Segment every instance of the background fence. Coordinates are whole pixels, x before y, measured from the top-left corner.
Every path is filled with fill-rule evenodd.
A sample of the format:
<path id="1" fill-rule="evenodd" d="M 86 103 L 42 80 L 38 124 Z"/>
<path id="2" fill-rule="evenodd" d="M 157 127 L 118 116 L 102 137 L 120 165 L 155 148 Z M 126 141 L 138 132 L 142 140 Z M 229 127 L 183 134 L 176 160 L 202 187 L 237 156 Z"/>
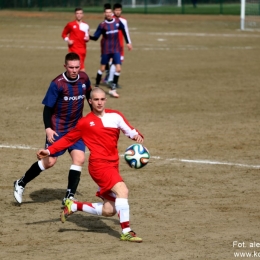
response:
<path id="1" fill-rule="evenodd" d="M 240 14 L 240 0 L 118 0 L 122 4 L 124 8 L 124 13 L 133 13 L 156 14 L 215 14 L 238 15 Z M 84 8 L 84 11 L 91 12 L 102 12 L 104 3 L 110 2 L 112 5 L 118 1 L 108 0 L 34 0 L 0 0 L 0 8 L 3 9 L 29 10 L 38 11 L 67 11 L 71 12 L 76 6 L 80 6 Z"/>

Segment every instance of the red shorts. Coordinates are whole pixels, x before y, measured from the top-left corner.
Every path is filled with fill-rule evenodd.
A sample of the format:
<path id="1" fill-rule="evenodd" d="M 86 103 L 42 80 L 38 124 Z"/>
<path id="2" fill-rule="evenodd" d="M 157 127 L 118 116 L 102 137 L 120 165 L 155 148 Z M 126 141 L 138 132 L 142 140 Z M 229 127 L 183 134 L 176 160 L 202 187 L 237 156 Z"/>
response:
<path id="1" fill-rule="evenodd" d="M 118 162 L 114 163 L 108 162 L 103 163 L 99 163 L 95 162 L 96 163 L 89 163 L 89 167 L 88 167 L 90 175 L 99 187 L 99 189 L 97 193 L 96 192 L 96 196 L 110 200 L 115 201 L 115 196 L 112 194 L 114 194 L 111 190 L 114 186 L 116 184 L 123 181 L 123 180 L 119 173 L 119 169 Z"/>
<path id="2" fill-rule="evenodd" d="M 85 67 L 84 62 L 85 64 L 86 52 L 85 50 L 81 50 L 77 49 L 69 48 L 69 52 L 74 52 L 78 54 L 80 58 L 80 69 L 84 69 Z"/>

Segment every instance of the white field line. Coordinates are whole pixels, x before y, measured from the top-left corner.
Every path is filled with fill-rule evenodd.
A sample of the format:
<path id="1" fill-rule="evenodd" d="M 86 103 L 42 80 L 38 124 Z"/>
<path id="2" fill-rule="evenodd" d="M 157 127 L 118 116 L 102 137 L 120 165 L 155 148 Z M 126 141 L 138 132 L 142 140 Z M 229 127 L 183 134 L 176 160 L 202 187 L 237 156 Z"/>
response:
<path id="1" fill-rule="evenodd" d="M 259 38 L 260 36 L 259 34 L 248 34 L 244 33 L 236 34 L 226 34 L 200 33 L 193 33 L 175 32 L 151 32 L 146 34 L 150 35 L 167 36 L 183 36 L 192 37 L 190 36 L 197 37 L 224 37 L 245 38 Z M 135 32 L 132 34 L 144 34 L 141 32 Z"/>
<path id="2" fill-rule="evenodd" d="M 146 46 L 148 45 L 135 45 L 134 50 L 153 51 L 166 51 L 175 50 L 186 51 L 191 50 L 189 51 L 200 50 L 210 50 L 217 49 L 244 50 L 250 50 L 255 49 L 260 47 L 244 46 L 219 46 L 210 48 L 205 46 L 192 46 L 188 45 L 179 47 L 177 46 L 175 47 L 171 46 L 167 47 L 167 45 L 161 46 L 161 47 L 154 45 Z M 40 49 L 42 50 L 47 49 L 54 50 L 52 49 L 61 50 L 67 50 L 67 46 L 54 46 L 38 45 L 32 46 L 34 45 L 25 45 L 13 44 L 15 45 L 9 44 L 0 44 L 0 48 L 8 48 L 15 49 L 13 48 L 20 49 Z M 91 50 L 100 51 L 100 47 L 88 47 L 88 50 Z"/>
<path id="3" fill-rule="evenodd" d="M 174 161 L 186 163 L 204 164 L 215 165 L 223 165 L 239 167 L 245 168 L 249 168 L 260 169 L 260 165 L 253 165 L 237 163 L 228 162 L 224 162 L 205 160 L 197 160 L 187 159 L 169 158 L 163 158 L 159 156 L 151 156 L 152 159 L 168 161 Z M 37 150 L 39 149 L 28 146 L 22 145 L 8 145 L 0 144 L 0 148 L 15 149 Z M 124 155 L 122 154 L 119 156 L 123 157 Z M 89 151 L 85 152 L 88 153 L 88 152 Z"/>

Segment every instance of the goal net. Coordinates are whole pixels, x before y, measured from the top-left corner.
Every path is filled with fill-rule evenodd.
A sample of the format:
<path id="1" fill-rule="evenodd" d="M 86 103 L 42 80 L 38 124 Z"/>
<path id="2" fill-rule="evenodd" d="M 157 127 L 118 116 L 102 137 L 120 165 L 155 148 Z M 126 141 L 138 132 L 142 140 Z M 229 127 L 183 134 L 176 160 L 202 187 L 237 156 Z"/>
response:
<path id="1" fill-rule="evenodd" d="M 260 0 L 241 0 L 241 30 L 259 30 L 260 32 Z"/>

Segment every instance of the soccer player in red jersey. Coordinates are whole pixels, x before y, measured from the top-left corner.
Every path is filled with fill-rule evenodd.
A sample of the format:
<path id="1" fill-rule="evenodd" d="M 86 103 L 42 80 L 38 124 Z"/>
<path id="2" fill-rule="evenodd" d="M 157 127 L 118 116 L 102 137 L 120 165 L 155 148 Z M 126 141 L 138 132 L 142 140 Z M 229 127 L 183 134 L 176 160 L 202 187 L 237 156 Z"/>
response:
<path id="1" fill-rule="evenodd" d="M 85 66 L 84 64 L 87 52 L 87 47 L 86 42 L 90 41 L 89 40 L 89 25 L 83 21 L 83 16 L 84 16 L 82 8 L 79 7 L 75 9 L 75 20 L 68 23 L 67 24 L 64 28 L 62 33 L 62 37 L 68 44 L 68 51 L 77 53 L 80 57 L 81 66 L 80 64 L 80 70 L 85 71 Z"/>
<path id="2" fill-rule="evenodd" d="M 91 89 L 91 84 L 88 75 L 84 72 L 80 71 L 80 57 L 75 53 L 68 53 L 65 58 L 65 65 L 66 71 L 52 80 L 42 103 L 44 105 L 43 116 L 46 134 L 46 147 L 50 146 L 69 131 L 74 128 L 78 121 L 82 116 L 84 104 L 84 100 L 89 98 Z M 85 160 L 85 146 L 83 140 L 78 140 L 77 142 L 68 148 L 72 161 L 68 177 L 68 185 L 65 197 L 63 200 L 64 205 L 66 198 L 71 197 L 73 200 L 79 182 L 80 180 L 81 170 Z M 63 150 L 58 153 L 53 154 L 51 157 L 45 158 L 34 163 L 31 166 L 26 172 L 23 177 L 14 182 L 14 197 L 18 203 L 22 203 L 22 198 L 25 186 L 43 171 L 53 167 L 59 157 L 67 151 Z"/>
<path id="3" fill-rule="evenodd" d="M 115 64 L 116 69 L 111 86 L 111 90 L 109 92 L 110 95 L 118 98 L 119 96 L 116 91 L 116 88 L 120 74 L 121 68 L 120 48 L 119 31 L 121 30 L 125 40 L 127 44 L 128 50 L 132 50 L 132 46 L 128 34 L 126 33 L 124 24 L 117 18 L 113 17 L 113 13 L 110 5 L 105 5 L 105 20 L 101 23 L 99 25 L 93 36 L 90 36 L 90 40 L 98 40 L 101 35 L 103 36 L 101 42 L 101 57 L 100 68 L 97 73 L 96 80 L 96 87 L 98 87 L 100 83 L 102 75 L 106 67 L 106 65 L 111 58 L 113 60 L 113 64 Z"/>
<path id="4" fill-rule="evenodd" d="M 141 133 L 132 127 L 124 116 L 118 111 L 109 109 L 105 109 L 106 95 L 104 91 L 100 88 L 95 88 L 91 91 L 89 102 L 92 106 L 92 111 L 82 118 L 72 130 L 52 145 L 47 149 L 40 149 L 37 153 L 38 159 L 46 158 L 46 156 L 54 154 L 69 147 L 79 140 L 82 139 L 85 144 L 88 148 L 90 152 L 88 169 L 91 176 L 98 186 L 97 196 L 103 199 L 103 203 L 80 202 L 67 199 L 65 203 L 65 207 L 61 215 L 61 221 L 65 222 L 68 216 L 77 211 L 83 211 L 95 215 L 100 215 L 108 217 L 114 216 L 117 213 L 119 217 L 122 233 L 120 239 L 124 241 L 137 242 L 142 242 L 141 238 L 136 236 L 136 234 L 130 227 L 130 211 L 128 201 L 128 189 L 119 172 L 119 157 L 117 148 L 120 132 L 120 130 L 129 138 L 139 143 L 143 143 L 143 137 Z"/>

